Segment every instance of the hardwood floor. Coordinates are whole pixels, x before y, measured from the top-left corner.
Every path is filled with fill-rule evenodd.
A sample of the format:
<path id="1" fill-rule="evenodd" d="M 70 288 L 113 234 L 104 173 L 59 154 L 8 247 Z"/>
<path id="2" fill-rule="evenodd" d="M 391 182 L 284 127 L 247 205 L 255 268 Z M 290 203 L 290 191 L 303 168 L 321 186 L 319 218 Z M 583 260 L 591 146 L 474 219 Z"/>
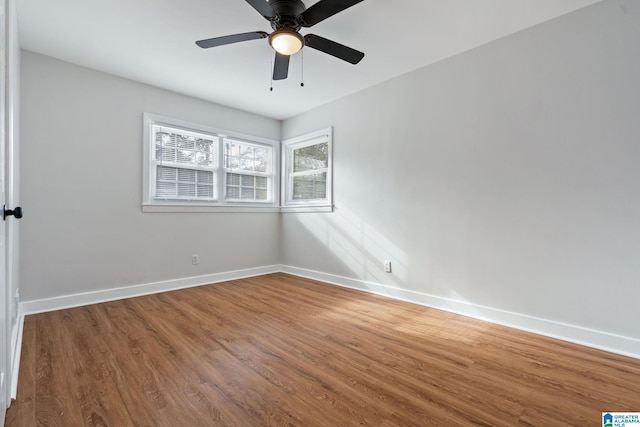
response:
<path id="1" fill-rule="evenodd" d="M 517 426 L 601 426 L 601 411 L 640 411 L 640 361 L 428 308 L 282 274 L 258 277 L 26 317 L 17 401 L 8 409 L 6 426 L 357 426 Z"/>

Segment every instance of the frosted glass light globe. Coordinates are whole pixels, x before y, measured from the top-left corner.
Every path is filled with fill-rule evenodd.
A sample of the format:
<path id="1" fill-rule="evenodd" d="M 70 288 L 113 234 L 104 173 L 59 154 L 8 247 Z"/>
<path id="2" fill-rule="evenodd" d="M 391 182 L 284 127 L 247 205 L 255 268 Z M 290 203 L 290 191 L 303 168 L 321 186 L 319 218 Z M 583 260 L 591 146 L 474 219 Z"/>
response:
<path id="1" fill-rule="evenodd" d="M 277 31 L 272 34 L 269 41 L 273 49 L 280 54 L 289 56 L 298 52 L 303 46 L 303 40 L 301 35 L 295 32 L 284 30 Z"/>

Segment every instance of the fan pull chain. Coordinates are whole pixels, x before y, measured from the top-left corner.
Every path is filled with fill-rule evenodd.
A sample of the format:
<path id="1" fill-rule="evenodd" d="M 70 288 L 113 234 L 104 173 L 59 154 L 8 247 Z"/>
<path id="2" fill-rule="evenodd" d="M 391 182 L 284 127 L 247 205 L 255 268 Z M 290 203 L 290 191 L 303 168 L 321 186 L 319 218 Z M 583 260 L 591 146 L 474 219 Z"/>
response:
<path id="1" fill-rule="evenodd" d="M 300 86 L 304 88 L 304 49 L 300 51 L 301 57 L 301 81 Z"/>
<path id="2" fill-rule="evenodd" d="M 270 55 L 270 67 L 269 71 L 270 81 L 270 90 L 272 93 L 273 89 L 273 55 Z"/>

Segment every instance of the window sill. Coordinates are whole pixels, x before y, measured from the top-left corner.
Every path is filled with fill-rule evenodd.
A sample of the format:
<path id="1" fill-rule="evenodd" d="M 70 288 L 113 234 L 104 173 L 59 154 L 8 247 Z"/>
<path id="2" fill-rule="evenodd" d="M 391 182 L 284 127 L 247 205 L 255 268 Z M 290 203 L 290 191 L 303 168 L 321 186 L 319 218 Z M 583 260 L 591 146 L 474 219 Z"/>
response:
<path id="1" fill-rule="evenodd" d="M 333 212 L 333 205 L 306 205 L 304 206 L 284 206 L 280 207 L 280 212 L 285 213 L 296 213 L 319 212 Z"/>
<path id="2" fill-rule="evenodd" d="M 149 213 L 300 213 L 323 212 L 332 212 L 334 207 L 330 205 L 304 206 L 285 206 L 281 207 L 275 206 L 239 206 L 227 205 L 223 206 L 201 205 L 182 205 L 160 204 L 142 204 L 142 212 Z"/>
<path id="3" fill-rule="evenodd" d="M 280 207 L 276 206 L 241 206 L 227 205 L 223 206 L 201 205 L 182 205 L 160 204 L 142 204 L 142 212 L 163 213 L 280 213 Z"/>

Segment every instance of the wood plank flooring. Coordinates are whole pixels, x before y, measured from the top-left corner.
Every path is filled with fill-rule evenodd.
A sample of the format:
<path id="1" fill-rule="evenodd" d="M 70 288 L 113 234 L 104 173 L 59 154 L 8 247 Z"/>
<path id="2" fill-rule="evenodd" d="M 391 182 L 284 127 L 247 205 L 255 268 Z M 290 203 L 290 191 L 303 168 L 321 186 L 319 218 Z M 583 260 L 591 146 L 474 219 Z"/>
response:
<path id="1" fill-rule="evenodd" d="M 8 410 L 6 426 L 468 426 L 601 426 L 601 411 L 640 411 L 640 361 L 428 308 L 282 274 L 271 275 L 36 315 L 26 317 L 17 399 Z"/>

